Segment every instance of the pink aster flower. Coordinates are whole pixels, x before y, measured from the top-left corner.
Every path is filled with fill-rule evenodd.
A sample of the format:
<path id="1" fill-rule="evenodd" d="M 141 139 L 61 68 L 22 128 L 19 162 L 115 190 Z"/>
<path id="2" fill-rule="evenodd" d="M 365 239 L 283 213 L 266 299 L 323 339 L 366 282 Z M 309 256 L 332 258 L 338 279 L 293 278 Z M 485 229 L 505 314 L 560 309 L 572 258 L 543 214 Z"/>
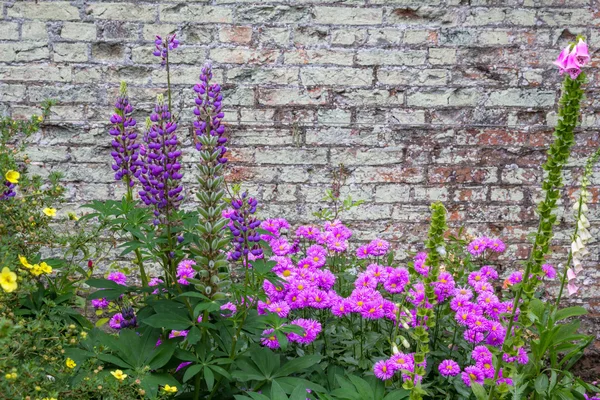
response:
<path id="1" fill-rule="evenodd" d="M 372 301 L 364 304 L 361 308 L 361 316 L 366 319 L 379 319 L 385 317 L 385 312 L 383 306 L 383 302 L 376 301 Z"/>
<path id="2" fill-rule="evenodd" d="M 161 279 L 156 277 L 154 278 L 153 278 L 148 282 L 148 286 L 151 287 L 159 286 L 161 284 L 165 282 Z M 153 295 L 157 295 L 159 293 L 158 289 L 157 289 L 152 292 Z M 164 289 L 163 288 L 163 292 L 165 292 L 168 290 Z"/>
<path id="3" fill-rule="evenodd" d="M 271 328 L 264 331 L 263 332 L 263 336 L 261 339 L 261 344 L 264 346 L 274 350 L 275 349 L 279 349 L 280 345 L 277 338 L 273 333 L 274 333 L 274 329 Z"/>
<path id="4" fill-rule="evenodd" d="M 555 279 L 557 274 L 556 275 L 556 271 L 552 265 L 548 264 L 545 264 L 541 266 L 546 278 L 551 279 Z"/>
<path id="5" fill-rule="evenodd" d="M 514 285 L 519 283 L 522 281 L 523 277 L 523 272 L 521 271 L 516 271 L 512 273 L 511 273 L 507 279 L 507 281 L 511 284 L 509 285 Z"/>
<path id="6" fill-rule="evenodd" d="M 520 347 L 518 349 L 517 362 L 520 364 L 524 365 L 528 363 L 529 359 L 527 353 L 524 348 Z"/>
<path id="7" fill-rule="evenodd" d="M 332 272 L 328 270 L 315 270 L 314 275 L 316 284 L 323 290 L 328 290 L 332 288 L 335 284 L 336 280 L 336 276 Z"/>
<path id="8" fill-rule="evenodd" d="M 357 277 L 353 285 L 357 288 L 370 288 L 374 289 L 376 288 L 378 284 L 378 280 L 371 275 L 366 272 L 361 272 Z"/>
<path id="9" fill-rule="evenodd" d="M 470 387 L 473 382 L 480 384 L 484 384 L 484 375 L 482 371 L 478 367 L 474 366 L 470 366 L 465 368 L 461 376 L 464 383 L 469 387 Z"/>
<path id="10" fill-rule="evenodd" d="M 284 238 L 280 238 L 280 239 L 271 240 L 270 245 L 273 251 L 273 253 L 279 256 L 285 256 L 289 254 L 292 249 L 292 245 Z"/>
<path id="11" fill-rule="evenodd" d="M 487 281 L 485 274 L 484 274 L 479 271 L 475 271 L 470 273 L 468 277 L 468 284 L 474 287 L 477 283 Z"/>
<path id="12" fill-rule="evenodd" d="M 421 275 L 426 276 L 428 275 L 429 267 L 425 265 L 426 257 L 427 259 L 427 254 L 423 252 L 419 252 L 414 258 L 414 267 L 415 271 Z"/>
<path id="13" fill-rule="evenodd" d="M 371 264 L 367 267 L 366 274 L 367 274 L 372 276 L 377 282 L 382 283 L 387 279 L 387 268 L 377 264 Z"/>
<path id="14" fill-rule="evenodd" d="M 364 245 L 357 248 L 356 253 L 356 257 L 359 259 L 364 259 L 369 257 L 369 249 L 368 245 Z"/>
<path id="15" fill-rule="evenodd" d="M 178 282 L 182 285 L 189 285 L 188 278 L 193 278 L 196 272 L 193 268 L 194 265 L 196 265 L 195 261 L 189 259 L 185 259 L 180 261 L 177 267 L 177 272 Z"/>
<path id="16" fill-rule="evenodd" d="M 305 226 L 301 226 L 296 230 L 296 234 L 298 237 L 302 237 L 309 240 L 315 240 L 320 232 L 320 229 L 317 227 L 309 225 L 303 225 Z"/>
<path id="17" fill-rule="evenodd" d="M 303 269 L 311 270 L 317 268 L 316 265 L 315 261 L 311 257 L 307 257 L 298 261 L 298 268 Z"/>
<path id="18" fill-rule="evenodd" d="M 476 365 L 482 372 L 483 373 L 485 378 L 493 378 L 495 373 L 495 368 L 494 368 L 491 360 L 489 361 L 478 362 Z"/>
<path id="19" fill-rule="evenodd" d="M 281 318 L 286 318 L 288 315 L 290 311 L 290 306 L 284 301 L 279 301 L 271 304 L 267 306 L 267 310 L 273 313 L 275 313 Z"/>
<path id="20" fill-rule="evenodd" d="M 288 334 L 288 340 L 292 342 L 296 342 L 300 344 L 309 344 L 315 340 L 322 329 L 321 325 L 318 321 L 310 319 L 297 319 L 293 321 L 290 324 L 299 326 L 304 329 L 304 334 L 297 334 L 292 332 Z"/>
<path id="21" fill-rule="evenodd" d="M 394 294 L 403 292 L 406 284 L 408 284 L 410 280 L 409 272 L 405 269 L 401 268 L 395 268 L 388 272 L 387 278 L 384 282 L 384 288 L 390 293 Z"/>
<path id="22" fill-rule="evenodd" d="M 109 321 L 109 325 L 112 329 L 116 329 L 117 330 L 121 329 L 121 324 L 124 320 L 124 318 L 122 314 L 121 313 L 117 313 L 113 315 Z"/>
<path id="23" fill-rule="evenodd" d="M 307 258 L 310 258 L 317 269 L 325 265 L 327 252 L 323 246 L 317 245 L 311 245 L 307 250 Z"/>
<path id="24" fill-rule="evenodd" d="M 96 309 L 104 309 L 108 308 L 109 304 L 109 302 L 106 298 L 102 298 L 100 299 L 95 299 L 91 300 L 91 302 L 92 306 Z"/>
<path id="25" fill-rule="evenodd" d="M 442 376 L 454 376 L 458 375 L 461 371 L 459 365 L 453 360 L 448 359 L 441 362 L 438 368 L 439 371 Z"/>
<path id="26" fill-rule="evenodd" d="M 380 239 L 375 239 L 369 243 L 367 247 L 368 247 L 369 254 L 376 257 L 384 256 L 389 250 L 390 245 L 387 241 Z"/>
<path id="27" fill-rule="evenodd" d="M 382 380 L 387 380 L 393 377 L 395 372 L 394 365 L 388 360 L 381 360 L 374 364 L 373 370 L 376 377 Z"/>
<path id="28" fill-rule="evenodd" d="M 463 333 L 463 337 L 467 342 L 476 344 L 482 342 L 484 339 L 484 334 L 473 329 L 468 329 Z"/>
<path id="29" fill-rule="evenodd" d="M 487 248 L 494 252 L 500 253 L 505 251 L 506 247 L 506 246 L 502 240 L 498 239 L 490 239 L 487 243 Z"/>
<path id="30" fill-rule="evenodd" d="M 112 272 L 108 274 L 107 279 L 112 281 L 120 285 L 121 285 L 125 286 L 127 282 L 127 277 L 121 272 Z"/>
<path id="31" fill-rule="evenodd" d="M 342 317 L 348 315 L 351 311 L 353 307 L 352 306 L 350 301 L 346 299 L 342 299 L 344 300 L 333 302 L 331 304 L 331 310 L 332 314 L 338 317 Z"/>
<path id="32" fill-rule="evenodd" d="M 476 346 L 473 350 L 471 354 L 472 358 L 477 362 L 491 362 L 492 360 L 492 354 L 489 349 L 485 346 Z"/>
<path id="33" fill-rule="evenodd" d="M 337 253 L 341 253 L 346 251 L 348 248 L 348 241 L 343 239 L 337 238 L 332 238 L 327 241 L 327 245 L 328 249 Z"/>
<path id="34" fill-rule="evenodd" d="M 396 370 L 414 371 L 414 361 L 411 355 L 406 354 L 402 353 L 393 354 L 390 360 L 394 365 Z"/>
<path id="35" fill-rule="evenodd" d="M 483 254 L 487 247 L 488 239 L 484 237 L 480 238 L 478 238 L 472 241 L 467 247 L 468 252 L 472 254 L 470 255 L 477 256 Z"/>
<path id="36" fill-rule="evenodd" d="M 494 280 L 498 279 L 498 275 L 497 271 L 491 266 L 487 265 L 481 268 L 479 272 L 483 274 L 488 280 Z"/>

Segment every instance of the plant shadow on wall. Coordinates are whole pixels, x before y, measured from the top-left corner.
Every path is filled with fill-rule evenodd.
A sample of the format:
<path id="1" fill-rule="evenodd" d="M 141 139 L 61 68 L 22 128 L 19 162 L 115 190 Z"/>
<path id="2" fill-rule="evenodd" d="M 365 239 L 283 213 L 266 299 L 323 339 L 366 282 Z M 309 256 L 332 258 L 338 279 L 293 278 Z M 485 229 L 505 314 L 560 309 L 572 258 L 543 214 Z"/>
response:
<path id="1" fill-rule="evenodd" d="M 1 394 L 5 398 L 76 399 L 134 399 L 151 398 L 265 400 L 346 399 L 597 399 L 598 388 L 575 377 L 570 370 L 594 338 L 579 333 L 579 317 L 587 312 L 581 307 L 559 308 L 564 292 L 575 295 L 589 236 L 587 214 L 589 178 L 600 155 L 600 150 L 588 158 L 575 208 L 573 244 L 560 271 L 547 263 L 565 166 L 570 158 L 585 80 L 581 69 L 589 60 L 587 46 L 581 37 L 562 52 L 556 63 L 565 75 L 556 131 L 544 168 L 543 199 L 538 206 L 539 224 L 527 262 L 502 280 L 494 266 L 506 245 L 499 238 L 469 237 L 461 230 L 449 233 L 444 205 L 434 202 L 424 250 L 405 266 L 398 265 L 388 242 L 378 239 L 351 250 L 352 232 L 339 218 L 362 202 L 339 198 L 343 167 L 323 200 L 328 206 L 315 214 L 322 223 L 292 228 L 283 217 L 259 220 L 259 202 L 237 185 L 228 185 L 224 179 L 228 166 L 222 94 L 207 63 L 194 90 L 197 208 L 184 210 L 187 192 L 183 186 L 182 149 L 178 130 L 181 122 L 172 109 L 169 56 L 180 44 L 174 35 L 156 38 L 156 54 L 167 74 L 167 94 L 159 97 L 146 124 L 138 124 L 124 83 L 116 100 L 110 131 L 115 179 L 126 187 L 122 200 L 95 201 L 85 206 L 91 211 L 77 220 L 78 233 L 64 238 L 65 257 L 43 261 L 34 240 L 9 240 L 3 247 L 1 340 L 9 345 L 0 350 Z M 32 214 L 37 225 L 57 212 L 44 199 L 34 211 L 26 200 L 26 186 L 20 187 L 25 170 L 10 157 L 1 159 L 6 188 L 1 202 L 3 226 L 9 234 L 38 235 L 47 227 L 29 229 L 27 213 Z M 131 261 L 132 269 L 112 267 L 106 278 L 92 277 L 94 263 L 111 253 L 90 238 L 109 237 Z M 74 310 L 89 304 L 97 311 L 96 327 Z M 554 302 L 545 290 L 545 283 L 559 278 L 561 290 Z M 46 334 L 52 344 L 45 355 L 21 343 L 43 343 Z M 77 295 L 84 290 L 83 280 L 92 289 L 83 305 Z M 6 224 L 6 211 L 13 211 L 16 226 Z M 56 176 L 47 190 L 61 190 Z M 149 276 L 150 266 L 160 266 L 158 276 Z M 133 275 L 139 275 L 141 285 L 133 284 Z M 48 366 L 38 360 L 52 360 Z"/>

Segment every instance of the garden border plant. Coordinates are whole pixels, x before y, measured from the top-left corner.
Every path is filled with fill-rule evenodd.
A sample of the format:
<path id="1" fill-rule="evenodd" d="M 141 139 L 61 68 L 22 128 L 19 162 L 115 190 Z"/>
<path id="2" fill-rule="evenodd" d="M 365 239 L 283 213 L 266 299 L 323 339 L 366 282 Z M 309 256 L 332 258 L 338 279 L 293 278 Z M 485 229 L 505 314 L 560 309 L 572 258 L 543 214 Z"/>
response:
<path id="1" fill-rule="evenodd" d="M 598 393 L 597 388 L 576 378 L 570 370 L 594 338 L 578 333 L 579 321 L 564 321 L 586 313 L 582 307 L 559 308 L 565 287 L 573 295 L 589 235 L 586 217 L 589 177 L 600 156 L 600 149 L 588 159 L 582 178 L 571 249 L 561 275 L 559 295 L 555 302 L 542 302 L 544 283 L 557 277 L 556 269 L 544 261 L 550 250 L 564 170 L 574 143 L 585 79 L 581 69 L 589 60 L 587 46 L 580 36 L 561 53 L 556 64 L 565 75 L 554 142 L 549 147 L 543 183 L 544 200 L 538 205 L 539 226 L 523 269 L 509 274 L 500 286 L 496 265 L 506 246 L 501 239 L 467 236 L 463 229 L 449 233 L 443 203 L 431 204 L 431 221 L 425 247 L 404 267 L 398 265 L 389 243 L 378 238 L 351 251 L 352 231 L 338 218 L 362 202 L 339 198 L 344 179 L 342 165 L 324 199 L 331 207 L 314 214 L 324 223 L 293 227 L 282 217 L 260 220 L 260 205 L 251 195 L 225 180 L 227 165 L 227 134 L 221 86 L 213 82 L 212 66 L 208 63 L 202 68 L 194 92 L 193 144 L 197 151 L 197 208 L 186 211 L 182 206 L 188 194 L 183 185 L 182 142 L 177 135 L 182 123 L 172 109 L 170 54 L 180 46 L 174 34 L 156 38 L 154 55 L 160 58 L 167 80 L 166 100 L 161 94 L 143 128 L 133 118 L 133 106 L 123 82 L 110 120 L 114 177 L 127 188 L 122 200 L 94 201 L 79 222 L 119 240 L 123 256 L 132 257 L 142 283 L 136 286 L 122 268 L 85 281 L 96 290 L 87 297 L 101 318 L 94 327 L 69 307 L 49 308 L 60 315 L 53 320 L 73 347 L 56 349 L 66 358 L 59 378 L 65 390 L 39 388 L 51 397 L 166 398 L 259 400 L 304 399 L 476 399 L 519 398 L 542 399 L 596 399 L 585 392 Z M 52 287 L 54 271 L 35 254 L 22 257 L 20 274 L 41 275 L 35 292 L 19 285 L 13 267 L 2 273 L 2 287 L 25 316 L 49 310 L 43 303 L 72 300 L 73 290 L 62 297 L 46 293 L 44 284 Z M 18 200 L 13 181 L 20 179 L 11 163 L 1 206 L 14 204 Z M 81 234 L 70 251 L 81 261 L 89 257 L 87 235 Z M 80 268 L 77 277 L 89 278 L 93 270 Z M 12 369 L 5 372 L 10 385 L 17 385 Z M 149 266 L 157 266 L 159 273 L 151 277 Z M 9 294 L 21 290 L 22 297 Z"/>

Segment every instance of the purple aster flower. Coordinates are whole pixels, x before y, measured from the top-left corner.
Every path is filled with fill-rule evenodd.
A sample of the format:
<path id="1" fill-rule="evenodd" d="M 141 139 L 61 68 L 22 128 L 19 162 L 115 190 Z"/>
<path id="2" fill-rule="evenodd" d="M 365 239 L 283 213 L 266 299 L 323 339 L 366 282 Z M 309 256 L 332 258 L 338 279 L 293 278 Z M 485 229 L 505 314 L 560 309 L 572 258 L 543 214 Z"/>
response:
<path id="1" fill-rule="evenodd" d="M 481 268 L 479 272 L 483 274 L 488 280 L 494 280 L 498 279 L 498 274 L 496 270 L 491 266 L 486 265 Z"/>
<path id="2" fill-rule="evenodd" d="M 487 248 L 494 252 L 500 253 L 505 251 L 506 247 L 503 241 L 499 239 L 490 239 L 487 244 Z"/>
<path id="3" fill-rule="evenodd" d="M 100 299 L 95 299 L 91 300 L 91 302 L 92 306 L 96 309 L 104 309 L 108 308 L 109 304 L 109 302 L 106 298 L 102 298 Z"/>
<path id="4" fill-rule="evenodd" d="M 518 349 L 518 354 L 516 359 L 519 364 L 523 364 L 524 365 L 528 363 L 529 359 L 528 355 L 524 348 L 520 347 Z"/>
<path id="5" fill-rule="evenodd" d="M 470 273 L 468 277 L 468 284 L 474 287 L 477 283 L 482 282 L 487 282 L 487 278 L 485 274 L 480 272 L 481 271 L 475 271 Z"/>
<path id="6" fill-rule="evenodd" d="M 494 368 L 491 360 L 487 361 L 478 362 L 476 365 L 483 373 L 485 378 L 493 378 L 495 373 L 495 368 Z"/>
<path id="7" fill-rule="evenodd" d="M 109 132 L 113 138 L 111 144 L 113 148 L 111 154 L 114 160 L 112 167 L 115 172 L 115 180 L 121 180 L 124 178 L 130 187 L 133 187 L 135 183 L 134 177 L 138 177 L 141 172 L 140 168 L 143 164 L 140 158 L 140 145 L 136 141 L 138 134 L 136 130 L 136 121 L 132 116 L 133 108 L 129 101 L 126 82 L 122 82 L 119 95 L 115 103 L 115 113 L 111 116 L 110 120 L 112 127 Z"/>
<path id="8" fill-rule="evenodd" d="M 356 257 L 359 259 L 364 259 L 369 257 L 370 256 L 369 247 L 368 245 L 364 245 L 357 248 L 356 253 Z"/>
<path id="9" fill-rule="evenodd" d="M 271 328 L 264 331 L 263 332 L 263 336 L 261 339 L 261 344 L 264 346 L 274 350 L 275 349 L 279 349 L 280 345 L 277 338 L 273 333 L 274 333 L 274 329 Z"/>
<path id="10" fill-rule="evenodd" d="M 270 245 L 273 251 L 273 253 L 279 256 L 285 256 L 289 254 L 292 249 L 292 245 L 284 238 L 280 238 L 280 239 L 271 240 Z"/>
<path id="11" fill-rule="evenodd" d="M 177 273 L 178 283 L 182 285 L 189 285 L 188 278 L 194 278 L 196 272 L 193 267 L 193 266 L 197 265 L 195 261 L 189 259 L 185 259 L 180 261 L 177 267 Z"/>
<path id="12" fill-rule="evenodd" d="M 521 271 L 515 271 L 511 273 L 507 279 L 507 281 L 510 285 L 514 285 L 519 283 L 522 281 L 523 277 L 523 272 Z"/>
<path id="13" fill-rule="evenodd" d="M 127 277 L 121 272 L 112 272 L 108 274 L 107 279 L 112 281 L 120 285 L 126 286 L 127 282 Z"/>
<path id="14" fill-rule="evenodd" d="M 375 239 L 368 244 L 368 248 L 369 254 L 376 257 L 383 256 L 389 251 L 390 244 L 387 241 L 379 239 Z"/>
<path id="15" fill-rule="evenodd" d="M 366 272 L 361 272 L 357 277 L 353 285 L 357 288 L 370 288 L 374 289 L 377 288 L 378 282 L 378 280 L 374 277 Z"/>
<path id="16" fill-rule="evenodd" d="M 461 371 L 459 365 L 453 360 L 448 359 L 441 362 L 438 368 L 439 371 L 442 376 L 454 376 L 458 375 Z"/>
<path id="17" fill-rule="evenodd" d="M 332 314 L 338 317 L 342 317 L 348 315 L 351 311 L 353 307 L 352 306 L 352 302 L 346 299 L 343 299 L 340 301 L 331 302 L 331 310 Z"/>
<path id="18" fill-rule="evenodd" d="M 427 259 L 427 254 L 424 252 L 419 252 L 414 258 L 414 267 L 415 271 L 421 275 L 426 276 L 427 276 L 429 271 L 429 267 L 425 265 L 426 257 Z"/>
<path id="19" fill-rule="evenodd" d="M 473 297 L 473 293 L 470 289 L 462 287 L 457 287 L 459 288 L 456 288 L 453 294 L 456 296 L 460 296 L 465 298 L 468 300 L 469 300 Z"/>
<path id="20" fill-rule="evenodd" d="M 472 329 L 468 329 L 463 333 L 463 337 L 467 342 L 476 344 L 482 342 L 484 339 L 484 334 L 476 330 Z"/>
<path id="21" fill-rule="evenodd" d="M 473 382 L 480 384 L 484 384 L 484 375 L 480 368 L 473 366 L 469 366 L 464 369 L 464 371 L 461 376 L 464 383 L 465 383 L 469 388 Z"/>
<path id="22" fill-rule="evenodd" d="M 277 301 L 267 306 L 267 310 L 273 313 L 275 313 L 281 318 L 286 318 L 289 314 L 291 310 L 289 305 L 284 301 Z"/>
<path id="23" fill-rule="evenodd" d="M 323 246 L 317 245 L 311 245 L 307 250 L 307 258 L 310 258 L 317 269 L 325 265 L 327 252 Z"/>
<path id="24" fill-rule="evenodd" d="M 471 354 L 472 358 L 478 363 L 481 362 L 491 362 L 492 360 L 492 354 L 489 349 L 485 346 L 476 346 L 472 352 Z"/>
<path id="25" fill-rule="evenodd" d="M 321 325 L 318 321 L 310 319 L 297 319 L 293 321 L 290 324 L 299 326 L 304 329 L 304 334 L 297 334 L 292 332 L 288 334 L 288 340 L 292 342 L 296 342 L 300 344 L 309 344 L 314 341 L 322 329 Z"/>
<path id="26" fill-rule="evenodd" d="M 210 81 L 213 76 L 211 63 L 207 63 L 203 67 L 199 78 L 201 82 L 194 86 L 194 91 L 198 94 L 195 100 L 196 106 L 193 113 L 198 117 L 194 123 L 195 135 L 196 133 L 195 141 L 197 150 L 201 149 L 203 145 L 199 139 L 202 137 L 211 137 L 216 138 L 216 144 L 214 148 L 219 154 L 216 161 L 220 164 L 224 164 L 228 161 L 225 157 L 227 150 L 225 146 L 227 139 L 223 136 L 225 132 L 225 125 L 221 124 L 224 117 L 222 109 L 222 103 L 223 97 L 221 93 L 221 88 L 219 84 L 211 84 Z"/>
<path id="27" fill-rule="evenodd" d="M 383 284 L 385 289 L 390 293 L 394 294 L 403 292 L 406 284 L 408 284 L 410 277 L 409 273 L 406 269 L 400 268 L 394 268 L 388 273 L 387 278 Z"/>
<path id="28" fill-rule="evenodd" d="M 320 229 L 317 227 L 309 225 L 304 225 L 299 227 L 298 227 L 296 231 L 296 236 L 304 238 L 310 240 L 315 240 L 320 232 Z"/>
<path id="29" fill-rule="evenodd" d="M 341 238 L 330 237 L 327 241 L 327 245 L 328 249 L 337 253 L 341 253 L 345 252 L 348 248 L 348 241 Z"/>
<path id="30" fill-rule="evenodd" d="M 177 147 L 179 143 L 176 133 L 177 123 L 173 121 L 167 105 L 165 104 L 162 95 L 159 95 L 153 113 L 147 121 L 147 128 L 144 138 L 145 146 L 140 147 L 143 164 L 142 171 L 139 178 L 143 188 L 139 193 L 140 197 L 145 204 L 154 206 L 155 224 L 160 223 L 159 216 L 167 213 L 167 211 L 177 209 L 183 199 L 181 181 L 182 177 L 180 160 L 182 153 Z"/>
<path id="31" fill-rule="evenodd" d="M 121 329 L 121 325 L 124 320 L 123 316 L 121 313 L 117 313 L 113 315 L 109 321 L 109 326 L 113 329 L 117 330 Z"/>
<path id="32" fill-rule="evenodd" d="M 469 253 L 474 256 L 478 256 L 482 254 L 483 254 L 487 247 L 488 239 L 484 237 L 485 238 L 478 238 L 474 240 L 468 245 L 467 249 Z"/>
<path id="33" fill-rule="evenodd" d="M 160 36 L 156 35 L 155 44 L 155 49 L 153 55 L 157 57 L 161 57 L 162 60 L 161 65 L 165 65 L 168 59 L 169 52 L 173 50 L 179 46 L 179 42 L 176 38 L 176 34 L 169 35 L 164 39 Z"/>
<path id="34" fill-rule="evenodd" d="M 546 278 L 551 279 L 555 279 L 557 274 L 556 275 L 556 271 L 552 265 L 548 264 L 545 264 L 541 266 Z"/>
<path id="35" fill-rule="evenodd" d="M 387 380 L 393 377 L 395 372 L 395 367 L 393 363 L 388 360 L 381 360 L 374 364 L 373 370 L 376 377 L 382 380 Z"/>
<path id="36" fill-rule="evenodd" d="M 152 278 L 148 283 L 149 288 L 150 287 L 154 287 L 159 286 L 159 285 L 164 283 L 164 281 L 162 279 L 155 277 L 156 278 Z M 153 295 L 157 295 L 159 292 L 159 290 L 157 289 L 152 292 Z M 163 288 L 162 290 L 163 292 L 167 292 L 167 289 Z"/>
<path id="37" fill-rule="evenodd" d="M 393 355 L 390 359 L 396 370 L 414 371 L 414 361 L 412 356 L 407 354 L 402 353 L 398 353 Z"/>

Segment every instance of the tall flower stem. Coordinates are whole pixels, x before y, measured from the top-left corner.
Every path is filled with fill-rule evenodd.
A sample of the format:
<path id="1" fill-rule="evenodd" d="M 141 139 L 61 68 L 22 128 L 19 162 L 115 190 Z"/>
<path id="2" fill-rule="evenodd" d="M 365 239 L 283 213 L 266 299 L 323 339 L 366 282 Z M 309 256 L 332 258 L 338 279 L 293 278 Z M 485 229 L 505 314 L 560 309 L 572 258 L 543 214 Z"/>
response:
<path id="1" fill-rule="evenodd" d="M 142 285 L 144 288 L 148 286 L 148 280 L 146 272 L 144 266 L 143 257 L 138 247 L 134 251 L 136 258 L 136 262 L 138 266 L 142 283 Z M 132 188 L 129 183 L 130 177 L 126 177 L 127 190 L 126 195 L 126 199 L 129 203 L 133 203 L 133 192 Z M 132 237 L 135 241 L 137 239 L 132 233 Z"/>
<path id="2" fill-rule="evenodd" d="M 574 79 L 568 76 L 565 77 L 559 111 L 559 120 L 554 132 L 555 139 L 548 151 L 548 160 L 542 167 L 547 173 L 542 185 L 545 195 L 544 200 L 538 205 L 539 223 L 532 250 L 527 262 L 523 279 L 516 293 L 504 340 L 502 352 L 514 351 L 514 342 L 520 338 L 520 329 L 513 334 L 512 330 L 518 308 L 525 310 L 536 289 L 539 279 L 535 279 L 541 272 L 541 267 L 548 252 L 553 234 L 553 227 L 558 217 L 554 214 L 560 194 L 559 190 L 562 186 L 562 172 L 569 158 L 571 149 L 575 142 L 574 135 L 574 130 L 578 122 L 580 113 L 580 104 L 583 94 L 581 87 L 585 80 L 585 76 L 582 72 Z M 499 356 L 494 376 L 494 382 L 498 379 L 503 360 Z M 520 325 L 524 325 L 528 317 L 526 312 L 521 312 L 517 321 Z M 488 399 L 493 400 L 496 386 L 492 384 L 490 390 Z M 523 304 L 519 302 L 523 299 Z"/>

